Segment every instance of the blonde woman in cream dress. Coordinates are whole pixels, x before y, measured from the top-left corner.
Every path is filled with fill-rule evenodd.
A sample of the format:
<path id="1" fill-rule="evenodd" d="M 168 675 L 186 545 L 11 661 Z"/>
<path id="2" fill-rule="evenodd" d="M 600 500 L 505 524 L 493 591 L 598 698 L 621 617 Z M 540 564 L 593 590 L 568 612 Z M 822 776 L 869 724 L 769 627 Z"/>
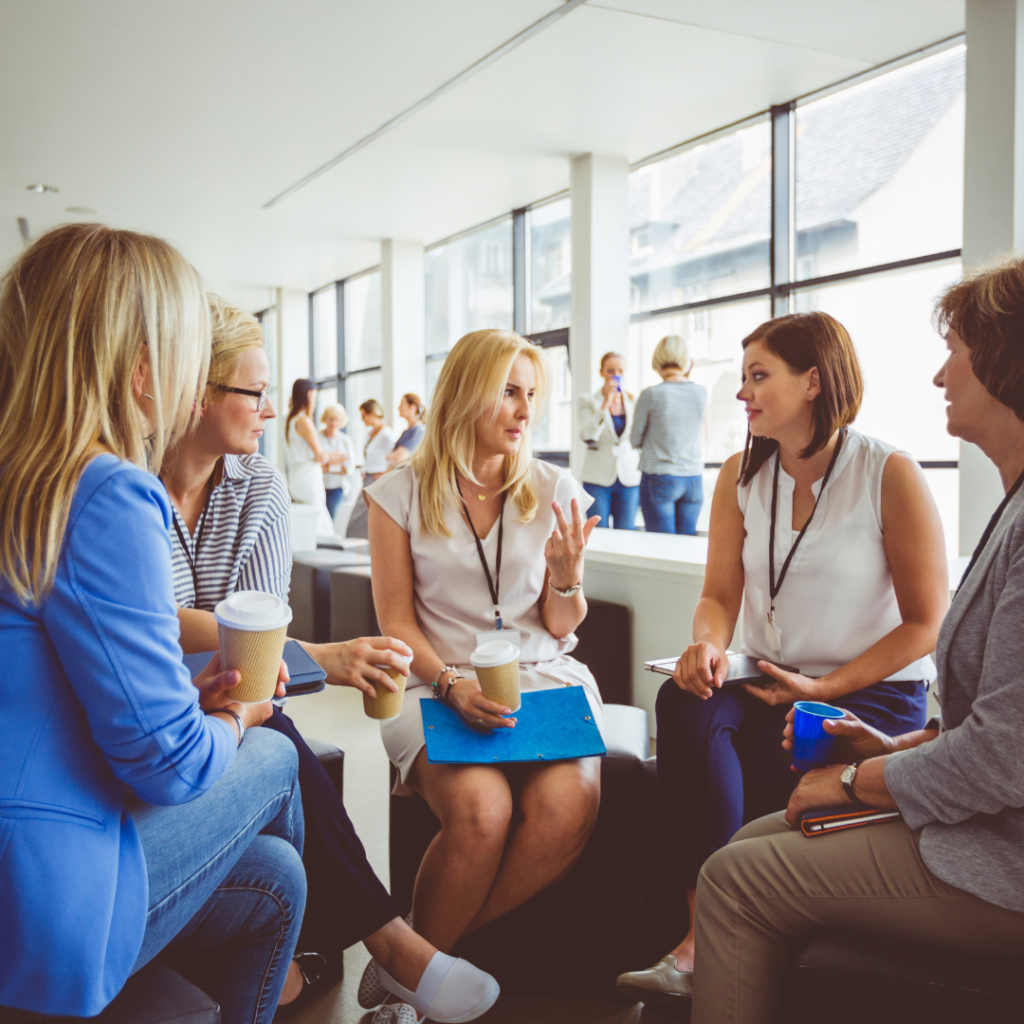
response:
<path id="1" fill-rule="evenodd" d="M 520 632 L 520 683 L 524 690 L 581 685 L 600 725 L 601 698 L 590 670 L 569 655 L 577 642 L 573 632 L 587 613 L 581 585 L 585 543 L 598 518 L 582 518 L 592 501 L 567 472 L 530 457 L 528 431 L 547 378 L 541 352 L 512 332 L 485 330 L 464 336 L 448 356 L 438 382 L 426 437 L 408 465 L 387 474 L 367 489 L 374 595 L 380 627 L 414 649 L 412 668 L 400 717 L 382 724 L 382 739 L 400 777 L 396 793 L 421 793 L 442 824 L 424 858 L 416 881 L 414 914 L 417 930 L 444 951 L 462 936 L 518 906 L 563 875 L 583 851 L 599 806 L 599 758 L 569 760 L 540 765 L 440 765 L 427 762 L 419 703 L 435 692 L 477 728 L 515 728 L 507 709 L 484 698 L 469 662 L 478 633 L 495 629 L 494 604 L 472 530 L 478 534 L 492 579 L 497 559 L 499 517 L 504 515 L 499 600 L 504 628 Z"/>

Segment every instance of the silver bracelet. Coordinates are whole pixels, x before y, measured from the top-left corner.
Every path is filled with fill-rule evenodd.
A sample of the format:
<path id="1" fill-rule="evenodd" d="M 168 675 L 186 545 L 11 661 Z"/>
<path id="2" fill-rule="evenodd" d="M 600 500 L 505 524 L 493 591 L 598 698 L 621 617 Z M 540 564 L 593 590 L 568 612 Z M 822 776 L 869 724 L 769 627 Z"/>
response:
<path id="1" fill-rule="evenodd" d="M 228 708 L 213 708 L 204 713 L 211 714 L 215 712 L 227 713 L 235 719 L 238 729 L 238 745 L 240 748 L 245 732 L 245 726 L 240 716 L 234 711 Z"/>
<path id="2" fill-rule="evenodd" d="M 582 588 L 582 581 L 563 590 L 554 587 L 549 578 L 549 589 L 559 597 L 568 598 L 572 597 L 579 593 Z"/>
<path id="3" fill-rule="evenodd" d="M 430 684 L 433 698 L 447 702 L 450 690 L 456 680 L 465 678 L 459 672 L 456 666 L 449 666 L 445 665 L 437 674 L 434 681 Z M 440 677 L 446 672 L 451 672 L 455 673 L 443 695 L 440 692 Z"/>

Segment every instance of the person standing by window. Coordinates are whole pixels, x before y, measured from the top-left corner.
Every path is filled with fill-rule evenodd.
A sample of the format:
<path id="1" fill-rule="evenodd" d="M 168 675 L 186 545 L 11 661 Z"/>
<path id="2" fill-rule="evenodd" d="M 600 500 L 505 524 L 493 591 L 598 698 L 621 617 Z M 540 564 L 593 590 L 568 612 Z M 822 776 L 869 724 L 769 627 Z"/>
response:
<path id="1" fill-rule="evenodd" d="M 662 383 L 642 390 L 637 402 L 630 434 L 632 446 L 640 450 L 640 502 L 647 532 L 695 535 L 697 521 L 703 502 L 703 460 L 699 438 L 707 399 L 706 388 L 688 380 L 693 365 L 687 341 L 681 335 L 668 335 L 660 340 L 652 355 L 652 367 L 662 378 Z"/>
<path id="2" fill-rule="evenodd" d="M 320 513 L 317 525 L 317 534 L 329 534 L 334 531 L 328 514 L 324 481 L 322 469 L 328 465 L 329 456 L 322 446 L 313 420 L 318 392 L 315 384 L 306 378 L 294 381 L 289 413 L 285 425 L 285 452 L 288 487 L 293 503 L 315 506 Z"/>
<path id="3" fill-rule="evenodd" d="M 634 415 L 635 399 L 622 386 L 625 369 L 625 359 L 616 352 L 606 352 L 600 361 L 600 372 L 604 382 L 602 388 L 589 395 L 581 395 L 576 403 L 580 437 L 587 445 L 582 468 L 581 477 L 585 491 L 595 499 L 593 513 L 600 516 L 600 527 L 634 530 L 639 497 L 640 472 L 638 465 L 638 454 L 630 443 L 629 434 Z"/>
<path id="4" fill-rule="evenodd" d="M 426 408 L 419 396 L 414 393 L 408 393 L 402 396 L 398 409 L 399 415 L 409 424 L 399 437 L 393 449 L 386 456 L 386 462 L 390 468 L 408 461 L 422 440 L 426 429 L 423 422 L 426 412 Z"/>
<path id="5" fill-rule="evenodd" d="M 324 470 L 324 481 L 328 513 L 335 521 L 338 508 L 345 502 L 351 503 L 354 496 L 355 487 L 353 482 L 355 461 L 355 449 L 353 439 L 343 431 L 348 422 L 347 412 L 341 404 L 326 406 L 321 417 L 322 427 L 320 444 L 328 455 L 328 464 Z M 338 529 L 336 522 L 336 531 L 344 535 L 344 528 Z"/>
<path id="6" fill-rule="evenodd" d="M 363 423 L 370 431 L 368 439 L 364 447 L 364 462 L 363 471 L 364 485 L 368 486 L 389 469 L 387 457 L 398 441 L 398 436 L 394 430 L 385 424 L 383 408 L 377 400 L 369 399 L 360 405 L 359 409 Z"/>

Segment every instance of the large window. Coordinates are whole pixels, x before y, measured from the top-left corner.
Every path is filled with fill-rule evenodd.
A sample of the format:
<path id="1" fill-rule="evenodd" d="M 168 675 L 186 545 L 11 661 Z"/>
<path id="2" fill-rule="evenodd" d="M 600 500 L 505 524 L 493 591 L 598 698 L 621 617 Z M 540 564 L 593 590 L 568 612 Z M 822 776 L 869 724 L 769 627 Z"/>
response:
<path id="1" fill-rule="evenodd" d="M 376 269 L 344 281 L 344 357 L 346 374 L 381 366 L 382 358 L 381 295 L 381 271 Z"/>
<path id="2" fill-rule="evenodd" d="M 744 335 L 773 315 L 811 310 L 827 311 L 847 327 L 854 341 L 865 377 L 865 396 L 856 427 L 912 453 L 922 464 L 943 518 L 948 550 L 955 555 L 957 536 L 958 443 L 946 434 L 942 398 L 930 379 L 943 357 L 941 342 L 930 325 L 937 295 L 960 274 L 964 132 L 964 47 L 956 46 L 823 97 L 777 107 L 764 119 L 635 169 L 630 176 L 632 327 L 627 352 L 627 384 L 634 392 L 658 379 L 649 366 L 654 344 L 668 332 L 687 337 L 695 363 L 692 377 L 709 389 L 703 440 L 709 485 L 725 457 L 742 448 L 746 429 L 737 392 Z M 706 529 L 708 501 L 700 526 Z"/>
<path id="3" fill-rule="evenodd" d="M 956 47 L 818 100 L 798 105 L 796 112 L 796 279 L 807 279 L 957 249 L 961 246 L 964 149 L 965 48 Z"/>
<path id="4" fill-rule="evenodd" d="M 767 117 L 756 124 L 636 169 L 630 176 L 629 199 L 631 305 L 634 312 L 649 311 L 767 288 L 770 284 L 772 126 Z"/>
<path id="5" fill-rule="evenodd" d="M 567 196 L 528 209 L 525 214 L 527 250 L 526 255 L 528 285 L 526 330 L 530 334 L 538 334 L 570 326 L 571 276 L 571 199 Z"/>
<path id="6" fill-rule="evenodd" d="M 502 220 L 433 247 L 426 252 L 426 349 L 428 356 L 444 356 L 465 333 L 486 328 L 513 329 L 513 293 L 512 226 L 511 217 Z"/>

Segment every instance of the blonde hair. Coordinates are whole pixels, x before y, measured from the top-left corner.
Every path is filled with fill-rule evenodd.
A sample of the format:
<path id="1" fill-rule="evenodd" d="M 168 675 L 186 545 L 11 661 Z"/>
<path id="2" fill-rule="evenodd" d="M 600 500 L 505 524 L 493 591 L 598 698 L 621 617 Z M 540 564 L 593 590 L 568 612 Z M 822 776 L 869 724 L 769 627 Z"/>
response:
<path id="1" fill-rule="evenodd" d="M 426 407 L 418 395 L 414 393 L 407 393 L 402 396 L 402 401 L 415 408 L 418 416 L 421 420 L 425 418 L 426 414 Z"/>
<path id="2" fill-rule="evenodd" d="M 667 368 L 675 367 L 685 374 L 693 367 L 687 340 L 682 335 L 667 335 L 660 340 L 656 346 L 653 353 L 651 363 L 653 369 L 660 374 Z"/>
<path id="3" fill-rule="evenodd" d="M 335 416 L 340 419 L 342 429 L 348 424 L 348 415 L 344 407 L 339 404 L 332 404 L 325 407 L 321 415 L 321 423 L 325 425 L 329 416 Z"/>
<path id="4" fill-rule="evenodd" d="M 377 400 L 371 398 L 363 402 L 359 407 L 359 411 L 368 415 L 373 415 L 383 419 L 384 413 L 383 407 Z"/>
<path id="5" fill-rule="evenodd" d="M 22 602 L 41 601 L 53 585 L 72 500 L 82 471 L 100 448 L 157 473 L 166 449 L 198 421 L 198 397 L 207 375 L 211 340 L 209 312 L 200 276 L 178 251 L 160 239 L 94 224 L 74 224 L 56 228 L 37 239 L 11 266 L 0 281 L 0 455 L 0 573 Z M 145 420 L 133 394 L 133 376 L 143 359 L 148 361 L 153 381 L 150 421 Z"/>
<path id="6" fill-rule="evenodd" d="M 490 329 L 468 333 L 458 341 L 445 360 L 435 389 L 432 410 L 423 440 L 413 455 L 411 463 L 418 477 L 421 518 L 427 531 L 438 536 L 452 536 L 445 522 L 445 502 L 457 503 L 456 471 L 476 483 L 472 468 L 475 453 L 476 421 L 483 416 L 497 417 L 513 363 L 523 353 L 533 362 L 537 378 L 536 406 L 541 408 L 549 377 L 541 350 L 511 331 Z M 536 515 L 538 500 L 531 473 L 532 452 L 528 430 L 516 455 L 506 457 L 504 490 L 518 508 L 521 522 L 530 522 Z"/>
<path id="7" fill-rule="evenodd" d="M 230 386 L 236 374 L 243 354 L 248 351 L 266 347 L 262 326 L 254 316 L 232 305 L 216 293 L 208 293 L 212 327 L 212 347 L 207 387 Z"/>

